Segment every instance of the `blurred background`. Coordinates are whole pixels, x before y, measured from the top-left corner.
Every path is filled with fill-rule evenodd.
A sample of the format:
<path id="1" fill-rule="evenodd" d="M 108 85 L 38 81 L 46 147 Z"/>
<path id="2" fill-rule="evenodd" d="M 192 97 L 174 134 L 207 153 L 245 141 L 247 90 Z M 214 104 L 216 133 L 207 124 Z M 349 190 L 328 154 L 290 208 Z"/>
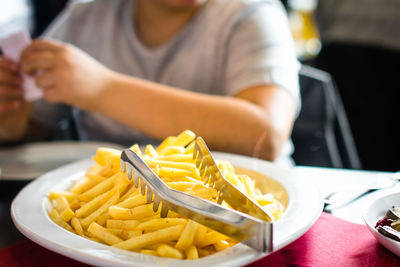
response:
<path id="1" fill-rule="evenodd" d="M 316 108 L 307 111 L 308 107 L 321 103 L 313 92 L 313 97 L 307 96 L 302 88 L 304 112 L 300 116 L 294 130 L 295 156 L 296 164 L 335 167 L 341 167 L 373 170 L 396 171 L 400 170 L 400 159 L 398 152 L 400 147 L 398 129 L 400 113 L 398 106 L 400 87 L 397 80 L 400 61 L 400 28 L 396 26 L 400 15 L 400 0 L 281 0 L 286 8 L 298 58 L 307 68 L 303 68 L 300 83 L 302 87 L 314 86 L 310 79 L 319 81 L 326 90 L 331 90 L 335 92 L 326 95 L 334 105 L 333 110 L 339 118 L 333 130 L 336 135 L 341 134 L 343 141 L 337 151 L 343 157 L 343 149 L 348 153 L 347 158 L 352 159 L 352 164 L 327 163 L 316 160 L 310 161 L 311 157 L 318 159 L 323 157 L 316 153 L 323 150 L 322 145 L 314 141 L 317 139 L 329 139 L 325 121 L 319 122 L 313 121 L 306 112 L 315 113 Z M 38 37 L 67 4 L 69 0 L 0 0 L 0 38 L 20 28 L 27 28 L 33 37 Z M 321 123 L 324 130 L 316 130 L 311 137 L 306 137 L 303 128 L 314 129 L 312 123 Z M 332 150 L 332 145 L 326 144 L 326 150 Z M 303 145 L 305 152 L 300 152 Z M 328 151 L 331 158 L 332 151 Z"/>

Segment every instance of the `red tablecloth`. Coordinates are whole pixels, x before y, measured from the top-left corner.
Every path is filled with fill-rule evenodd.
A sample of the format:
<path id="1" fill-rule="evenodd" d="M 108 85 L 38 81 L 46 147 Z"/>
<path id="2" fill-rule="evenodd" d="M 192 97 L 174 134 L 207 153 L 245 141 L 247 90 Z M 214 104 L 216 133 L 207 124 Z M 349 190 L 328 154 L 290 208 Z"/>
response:
<path id="1" fill-rule="evenodd" d="M 293 243 L 278 251 L 249 265 L 252 266 L 338 266 L 342 267 L 347 266 L 400 266 L 400 258 L 393 254 L 378 243 L 369 232 L 366 226 L 351 223 L 335 217 L 324 212 L 307 233 Z M 51 266 L 61 267 L 86 266 L 86 265 L 52 252 L 40 246 L 29 240 L 24 240 L 15 244 L 0 250 L 0 267 L 27 266 L 38 266 L 42 267 Z"/>

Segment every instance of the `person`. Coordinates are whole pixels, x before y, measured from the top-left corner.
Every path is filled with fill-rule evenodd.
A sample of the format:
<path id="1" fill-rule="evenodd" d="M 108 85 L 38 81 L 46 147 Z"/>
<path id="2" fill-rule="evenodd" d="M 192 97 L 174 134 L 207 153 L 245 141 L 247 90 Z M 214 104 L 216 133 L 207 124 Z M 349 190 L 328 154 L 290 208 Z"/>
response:
<path id="1" fill-rule="evenodd" d="M 321 52 L 315 60 L 315 66 L 329 72 L 335 80 L 345 108 L 363 168 L 371 170 L 396 171 L 400 169 L 398 157 L 398 149 L 400 145 L 397 128 L 399 112 L 397 106 L 400 89 L 397 79 L 400 56 L 400 29 L 396 26 L 400 13 L 400 2 L 396 0 L 375 0 L 365 1 L 325 0 L 320 1 L 315 12 L 323 46 Z"/>
<path id="2" fill-rule="evenodd" d="M 210 0 L 97 0 L 93 1 L 73 1 L 44 34 L 45 38 L 35 40 L 23 52 L 19 66 L 24 73 L 35 77 L 36 83 L 44 91 L 43 99 L 33 104 L 24 102 L 16 65 L 3 57 L 0 61 L 0 140 L 11 141 L 22 137 L 29 132 L 28 120 L 32 119 L 51 130 L 61 119 L 72 113 L 80 140 L 111 141 L 126 145 L 161 140 L 188 128 L 203 137 L 211 149 L 254 156 L 269 160 L 287 160 L 291 149 L 289 140 L 292 126 L 299 107 L 298 72 L 299 68 L 284 10 L 278 1 Z"/>

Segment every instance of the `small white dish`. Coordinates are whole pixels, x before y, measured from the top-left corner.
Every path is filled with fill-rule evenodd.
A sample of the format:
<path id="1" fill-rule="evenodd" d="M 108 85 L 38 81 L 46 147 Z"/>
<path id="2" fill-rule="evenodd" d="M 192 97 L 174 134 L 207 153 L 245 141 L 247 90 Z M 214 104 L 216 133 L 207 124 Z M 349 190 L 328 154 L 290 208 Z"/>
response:
<path id="1" fill-rule="evenodd" d="M 97 266 L 172 266 L 176 267 L 185 266 L 197 267 L 204 266 L 242 266 L 268 255 L 268 253 L 260 253 L 242 244 L 238 244 L 232 247 L 201 259 L 188 261 L 157 257 L 114 248 L 86 239 L 69 232 L 52 222 L 49 218 L 46 211 L 50 206 L 47 196 L 50 190 L 66 189 L 73 181 L 82 177 L 89 167 L 93 164 L 92 160 L 88 159 L 67 165 L 52 171 L 40 177 L 29 184 L 17 195 L 12 204 L 11 209 L 12 218 L 17 228 L 26 236 L 35 242 L 50 250 L 79 261 Z M 273 177 L 285 190 L 289 198 L 284 215 L 274 224 L 274 251 L 278 250 L 299 238 L 310 228 L 322 212 L 323 202 L 320 194 L 315 185 L 292 175 L 291 170 L 277 166 L 269 162 L 244 156 L 214 152 L 215 159 L 225 159 L 230 161 L 233 165 L 255 171 Z"/>
<path id="2" fill-rule="evenodd" d="M 377 221 L 383 218 L 388 210 L 395 205 L 400 207 L 400 192 L 392 193 L 394 192 L 388 192 L 387 194 L 381 195 L 372 201 L 364 211 L 363 216 L 365 222 L 373 236 L 377 239 L 376 240 L 389 250 L 398 256 L 400 256 L 400 242 L 394 240 L 390 238 L 385 236 L 377 231 L 375 228 Z"/>

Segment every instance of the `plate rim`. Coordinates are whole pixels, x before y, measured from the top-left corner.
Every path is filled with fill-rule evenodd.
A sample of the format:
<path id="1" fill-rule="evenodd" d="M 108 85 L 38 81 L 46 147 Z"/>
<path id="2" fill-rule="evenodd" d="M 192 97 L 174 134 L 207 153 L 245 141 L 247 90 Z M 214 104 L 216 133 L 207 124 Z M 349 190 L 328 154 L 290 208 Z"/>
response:
<path id="1" fill-rule="evenodd" d="M 94 149 L 100 147 L 108 147 L 120 149 L 124 147 L 116 143 L 97 141 L 75 140 L 77 141 L 69 140 L 62 140 L 58 141 L 42 141 L 25 143 L 14 146 L 6 147 L 0 149 L 0 156 L 4 154 L 5 156 L 9 157 L 9 153 L 18 153 L 26 150 L 26 151 L 47 149 L 53 151 L 56 149 L 63 149 L 67 148 L 78 152 L 83 149 Z M 4 166 L 0 165 L 0 180 L 7 181 L 27 181 L 35 179 L 45 174 L 50 171 L 45 172 L 39 171 L 32 171 L 28 174 L 21 172 L 14 172 L 8 173 L 3 171 L 7 169 L 7 164 Z M 82 160 L 82 157 L 76 157 L 75 159 L 64 157 L 64 164 L 58 167 L 61 167 L 67 164 Z M 20 160 L 20 164 L 25 164 L 24 162 Z M 64 153 L 60 153 L 61 156 Z"/>
<path id="2" fill-rule="evenodd" d="M 187 263 L 186 261 L 170 259 L 165 259 L 157 257 L 135 253 L 135 256 L 140 255 L 139 258 L 145 258 L 150 257 L 157 258 L 157 260 L 149 258 L 151 262 L 136 262 L 137 259 L 131 259 L 130 264 L 125 264 L 116 260 L 108 261 L 103 258 L 96 257 L 90 258 L 94 255 L 89 255 L 73 247 L 66 247 L 57 243 L 53 239 L 49 240 L 45 238 L 39 233 L 35 232 L 32 228 L 23 224 L 18 216 L 17 211 L 19 202 L 29 191 L 35 185 L 40 185 L 59 173 L 67 172 L 58 182 L 58 184 L 69 179 L 71 175 L 77 175 L 76 169 L 83 168 L 80 166 L 85 166 L 85 170 L 81 170 L 82 173 L 94 163 L 91 159 L 84 159 L 63 166 L 46 173 L 30 183 L 21 190 L 14 199 L 11 206 L 11 213 L 12 219 L 19 231 L 36 243 L 48 249 L 81 262 L 92 264 L 107 266 L 115 266 L 116 262 L 120 266 L 129 266 L 143 264 L 147 266 L 156 262 L 161 262 L 177 266 Z M 241 243 L 222 252 L 219 252 L 207 257 L 191 261 L 192 266 L 214 263 L 212 264 L 223 265 L 228 262 L 220 260 L 228 257 L 230 252 L 248 252 L 247 257 L 238 258 L 230 263 L 236 265 L 241 265 L 251 263 L 269 254 L 267 253 L 256 253 Z M 314 196 L 314 200 L 318 200 L 314 208 L 312 218 L 308 218 L 308 222 L 300 227 L 296 230 L 295 236 L 287 236 L 278 244 L 273 243 L 275 247 L 274 252 L 294 241 L 301 237 L 314 223 L 321 214 L 323 207 L 322 199 L 316 187 L 311 187 L 308 188 Z M 234 158 L 247 162 L 251 161 L 255 165 L 261 165 L 263 168 L 284 169 L 276 164 L 262 160 L 245 156 L 220 152 L 213 152 L 216 158 Z M 108 246 L 85 239 L 89 246 L 93 246 L 97 249 L 111 249 Z M 31 201 L 39 203 L 42 208 L 45 196 L 43 196 Z M 55 226 L 69 234 L 75 239 L 80 237 L 58 226 L 51 222 Z M 306 184 L 312 184 L 303 179 L 300 184 L 298 181 L 296 185 L 303 184 L 304 193 L 306 190 Z M 289 212 L 291 206 L 293 209 L 293 200 L 289 199 L 287 210 Z M 117 249 L 119 253 L 132 255 L 132 252 Z M 283 222 L 278 220 L 275 229 L 281 225 L 287 225 L 287 222 Z M 46 188 L 47 192 L 56 187 L 57 183 L 53 182 L 51 188 Z M 251 169 L 255 169 L 248 166 L 239 165 L 235 162 L 234 165 Z M 287 177 L 284 179 L 301 179 L 298 177 Z M 293 175 L 292 169 L 287 169 L 289 173 Z M 42 214 L 46 219 L 49 220 L 47 214 Z M 273 178 L 279 182 L 282 183 L 279 179 Z M 56 233 L 61 235 L 62 232 Z M 263 171 L 256 170 L 263 173 Z"/>

